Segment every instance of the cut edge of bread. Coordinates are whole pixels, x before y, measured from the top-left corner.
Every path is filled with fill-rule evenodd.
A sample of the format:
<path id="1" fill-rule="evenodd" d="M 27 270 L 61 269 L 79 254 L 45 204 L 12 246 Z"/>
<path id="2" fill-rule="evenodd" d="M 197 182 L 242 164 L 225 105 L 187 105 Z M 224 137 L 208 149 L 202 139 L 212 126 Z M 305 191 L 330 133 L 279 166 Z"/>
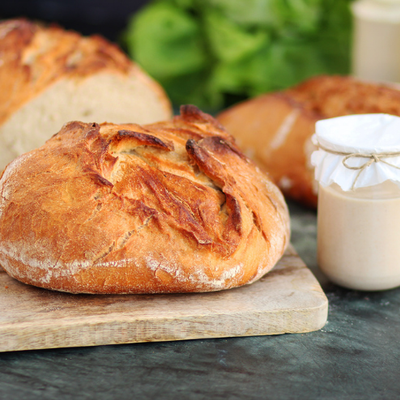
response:
<path id="1" fill-rule="evenodd" d="M 111 71 L 103 71 L 87 77 L 78 79 L 68 77 L 60 79 L 44 89 L 41 93 L 23 105 L 8 118 L 0 127 L 0 146 L 2 150 L 0 158 L 0 169 L 19 155 L 42 145 L 66 123 L 75 120 L 86 122 L 96 121 L 121 123 L 130 122 L 141 124 L 155 122 L 171 118 L 172 114 L 171 107 L 161 88 L 136 67 L 127 76 Z"/>

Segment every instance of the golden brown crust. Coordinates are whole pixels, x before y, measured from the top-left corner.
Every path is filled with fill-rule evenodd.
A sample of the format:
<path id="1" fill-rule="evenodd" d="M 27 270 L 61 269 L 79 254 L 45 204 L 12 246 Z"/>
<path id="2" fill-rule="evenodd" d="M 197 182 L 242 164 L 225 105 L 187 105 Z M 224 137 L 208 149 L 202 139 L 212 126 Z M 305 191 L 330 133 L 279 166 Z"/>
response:
<path id="1" fill-rule="evenodd" d="M 55 82 L 61 79 L 81 79 L 105 71 L 124 75 L 133 74 L 146 83 L 158 94 L 160 102 L 164 102 L 167 115 L 170 111 L 170 104 L 160 86 L 144 74 L 136 64 L 132 63 L 118 47 L 99 36 L 83 37 L 74 31 L 67 31 L 55 25 L 46 26 L 23 19 L 17 19 L 0 22 L 0 52 L 1 56 L 0 77 L 0 125 L 19 108 Z"/>
<path id="2" fill-rule="evenodd" d="M 271 269 L 281 256 L 289 240 L 289 219 L 285 203 L 280 192 L 237 147 L 232 137 L 212 118 L 192 106 L 181 108 L 181 115 L 170 121 L 143 126 L 132 124 L 117 125 L 106 123 L 100 125 L 70 122 L 42 147 L 19 157 L 7 167 L 0 182 L 0 262 L 10 275 L 26 283 L 57 290 L 91 293 L 152 293 L 210 291 L 234 287 L 253 282 Z"/>
<path id="3" fill-rule="evenodd" d="M 286 91 L 288 95 L 307 109 L 319 114 L 325 118 L 354 114 L 373 113 L 385 113 L 395 115 L 400 115 L 400 91 L 388 86 L 357 80 L 351 77 L 345 76 L 318 76 L 302 83 L 297 86 Z"/>
<path id="4" fill-rule="evenodd" d="M 400 91 L 387 86 L 359 81 L 350 77 L 334 76 L 320 76 L 308 80 L 283 92 L 264 95 L 241 103 L 221 113 L 217 118 L 237 140 L 243 149 L 248 152 L 261 167 L 266 170 L 288 198 L 296 200 L 308 206 L 317 207 L 317 201 L 313 169 L 310 163 L 310 156 L 314 148 L 311 142 L 311 137 L 315 130 L 315 122 L 321 119 L 353 114 L 374 113 L 386 113 L 400 116 Z"/>

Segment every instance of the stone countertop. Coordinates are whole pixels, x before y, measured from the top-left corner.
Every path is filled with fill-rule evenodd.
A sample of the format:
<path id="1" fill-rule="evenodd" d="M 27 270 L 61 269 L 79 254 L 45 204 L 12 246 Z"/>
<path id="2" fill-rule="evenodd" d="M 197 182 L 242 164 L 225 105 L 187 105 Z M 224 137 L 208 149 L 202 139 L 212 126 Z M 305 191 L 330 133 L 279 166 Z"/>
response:
<path id="1" fill-rule="evenodd" d="M 362 292 L 343 289 L 331 284 L 316 267 L 316 213 L 290 203 L 292 222 L 292 242 L 300 255 L 319 280 L 330 302 L 328 322 L 322 330 L 313 333 L 240 338 L 218 339 L 61 349 L 5 353 L 0 353 L 0 399 L 172 399 L 339 399 L 394 399 L 400 395 L 400 342 L 398 338 L 400 330 L 400 289 L 378 292 Z"/>

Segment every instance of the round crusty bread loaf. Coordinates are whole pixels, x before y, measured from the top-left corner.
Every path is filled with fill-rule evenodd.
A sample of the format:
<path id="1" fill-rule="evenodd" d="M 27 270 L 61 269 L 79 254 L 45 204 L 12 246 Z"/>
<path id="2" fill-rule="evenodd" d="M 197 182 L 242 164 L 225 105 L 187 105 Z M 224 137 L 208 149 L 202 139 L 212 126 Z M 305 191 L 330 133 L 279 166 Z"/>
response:
<path id="1" fill-rule="evenodd" d="M 253 282 L 270 270 L 282 255 L 289 241 L 289 218 L 287 208 L 279 189 L 247 158 L 240 152 L 233 139 L 212 117 L 191 106 L 181 107 L 181 115 L 169 121 L 143 126 L 132 124 L 117 125 L 74 122 L 68 123 L 43 146 L 19 157 L 7 166 L 0 181 L 0 263 L 11 276 L 25 283 L 56 290 L 79 293 L 153 293 L 214 291 L 238 286 Z"/>
<path id="2" fill-rule="evenodd" d="M 118 122 L 135 121 L 141 124 L 159 121 L 171 118 L 172 114 L 170 103 L 162 88 L 145 74 L 139 67 L 128 59 L 118 47 L 99 36 L 83 37 L 75 32 L 67 31 L 55 26 L 48 27 L 25 20 L 19 19 L 0 22 L 0 146 L 2 150 L 0 156 L 0 169 L 17 156 L 42 145 L 67 121 L 78 120 L 86 122 L 95 121 L 111 121 Z"/>
<path id="3" fill-rule="evenodd" d="M 385 113 L 400 116 L 400 92 L 392 87 L 359 81 L 350 77 L 332 76 L 320 76 L 308 80 L 283 92 L 267 94 L 238 104 L 221 113 L 217 118 L 236 139 L 243 150 L 257 162 L 259 166 L 266 170 L 287 197 L 312 207 L 317 207 L 317 187 L 314 177 L 314 170 L 310 162 L 310 157 L 315 148 L 310 139 L 315 131 L 315 124 L 318 120 L 352 114 L 377 113 Z"/>

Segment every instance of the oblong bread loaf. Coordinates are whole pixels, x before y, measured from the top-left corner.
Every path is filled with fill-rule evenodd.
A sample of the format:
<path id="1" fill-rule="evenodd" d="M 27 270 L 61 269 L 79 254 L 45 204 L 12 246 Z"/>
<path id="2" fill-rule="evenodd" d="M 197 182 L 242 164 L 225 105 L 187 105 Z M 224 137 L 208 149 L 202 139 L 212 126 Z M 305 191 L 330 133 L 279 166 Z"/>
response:
<path id="1" fill-rule="evenodd" d="M 360 81 L 351 77 L 335 76 L 317 76 L 283 92 L 266 94 L 240 103 L 220 113 L 217 118 L 236 139 L 241 148 L 256 161 L 259 166 L 267 171 L 286 196 L 313 208 L 317 207 L 317 185 L 314 178 L 314 169 L 311 164 L 310 159 L 315 147 L 310 139 L 315 131 L 315 124 L 318 120 L 352 114 L 385 113 L 400 116 L 400 91 L 395 88 L 375 83 Z"/>

